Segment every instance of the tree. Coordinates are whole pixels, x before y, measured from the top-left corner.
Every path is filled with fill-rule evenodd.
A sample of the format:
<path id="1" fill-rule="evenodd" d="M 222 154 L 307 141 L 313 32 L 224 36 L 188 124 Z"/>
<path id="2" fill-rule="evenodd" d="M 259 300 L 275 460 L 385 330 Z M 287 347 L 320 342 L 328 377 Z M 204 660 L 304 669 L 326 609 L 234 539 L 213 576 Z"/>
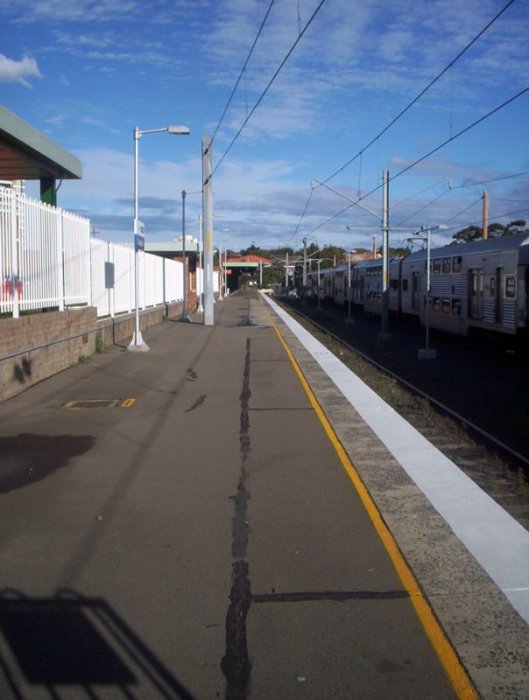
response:
<path id="1" fill-rule="evenodd" d="M 512 235 L 520 233 L 529 233 L 529 228 L 528 230 L 526 221 L 522 219 L 518 219 L 511 222 L 506 226 L 506 235 Z"/>
<path id="2" fill-rule="evenodd" d="M 482 238 L 482 228 L 474 225 L 470 225 L 456 233 L 452 237 L 455 241 L 462 242 L 469 242 L 476 239 Z"/>

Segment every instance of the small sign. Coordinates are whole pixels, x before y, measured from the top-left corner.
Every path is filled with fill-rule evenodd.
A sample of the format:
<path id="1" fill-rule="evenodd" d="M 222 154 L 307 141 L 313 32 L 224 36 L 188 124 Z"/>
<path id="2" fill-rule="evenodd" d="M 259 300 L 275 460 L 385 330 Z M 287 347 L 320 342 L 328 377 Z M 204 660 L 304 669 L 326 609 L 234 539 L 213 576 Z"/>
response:
<path id="1" fill-rule="evenodd" d="M 134 238 L 135 246 L 135 251 L 144 250 L 144 236 L 140 234 L 135 234 Z"/>
<path id="2" fill-rule="evenodd" d="M 113 289 L 115 284 L 115 268 L 114 263 L 110 262 L 105 262 L 105 269 L 104 267 L 105 275 L 105 289 Z"/>

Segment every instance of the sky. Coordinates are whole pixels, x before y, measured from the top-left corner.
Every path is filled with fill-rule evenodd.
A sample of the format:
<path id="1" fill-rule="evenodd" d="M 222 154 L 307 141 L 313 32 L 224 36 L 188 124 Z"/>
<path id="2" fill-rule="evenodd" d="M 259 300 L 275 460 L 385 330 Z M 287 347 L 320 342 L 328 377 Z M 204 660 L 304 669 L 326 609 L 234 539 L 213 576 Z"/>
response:
<path id="1" fill-rule="evenodd" d="M 450 242 L 452 234 L 470 224 L 481 225 L 483 191 L 488 191 L 490 223 L 529 218 L 529 90 L 529 0 L 362 0 L 109 0 L 0 0 L 0 103 L 82 161 L 83 179 L 62 181 L 57 204 L 89 218 L 95 235 L 112 242 L 132 241 L 134 128 L 155 129 L 175 124 L 189 127 L 190 135 L 144 134 L 139 142 L 139 218 L 144 222 L 146 241 L 171 241 L 182 234 L 182 190 L 186 191 L 186 233 L 198 236 L 201 205 L 203 135 L 213 135 L 214 242 L 236 251 L 249 246 L 301 248 L 303 239 L 320 246 L 370 247 L 373 234 L 381 242 L 383 171 L 389 172 L 390 245 L 400 245 L 420 227 L 446 225 L 447 229 L 432 229 L 433 244 Z M 26 193 L 39 198 L 37 183 L 27 182 Z"/>

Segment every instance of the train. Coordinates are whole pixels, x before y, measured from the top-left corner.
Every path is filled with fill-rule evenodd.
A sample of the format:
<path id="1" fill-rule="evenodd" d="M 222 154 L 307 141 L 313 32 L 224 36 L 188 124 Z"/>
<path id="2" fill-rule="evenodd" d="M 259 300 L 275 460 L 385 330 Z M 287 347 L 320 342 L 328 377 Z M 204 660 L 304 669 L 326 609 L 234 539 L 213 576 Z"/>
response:
<path id="1" fill-rule="evenodd" d="M 511 335 L 527 336 L 529 332 L 529 233 L 495 237 L 430 249 L 430 294 L 427 289 L 427 269 L 428 249 L 412 253 L 405 257 L 388 260 L 387 308 L 390 314 L 417 319 L 423 326 L 427 322 L 429 327 L 455 334 L 466 336 L 475 330 Z M 352 307 L 370 314 L 383 314 L 383 268 L 381 259 L 374 259 L 308 273 L 306 287 L 299 293 L 323 302 Z"/>

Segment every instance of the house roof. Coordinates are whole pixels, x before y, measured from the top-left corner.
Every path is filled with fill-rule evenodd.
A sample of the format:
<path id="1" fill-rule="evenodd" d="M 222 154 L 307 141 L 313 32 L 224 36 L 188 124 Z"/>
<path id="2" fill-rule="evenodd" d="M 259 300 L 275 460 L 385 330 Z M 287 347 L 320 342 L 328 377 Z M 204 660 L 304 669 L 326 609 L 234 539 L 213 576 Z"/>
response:
<path id="1" fill-rule="evenodd" d="M 233 263 L 267 264 L 271 264 L 270 260 L 266 258 L 254 255 L 243 255 L 245 256 L 234 257 L 227 260 L 228 264 Z"/>

